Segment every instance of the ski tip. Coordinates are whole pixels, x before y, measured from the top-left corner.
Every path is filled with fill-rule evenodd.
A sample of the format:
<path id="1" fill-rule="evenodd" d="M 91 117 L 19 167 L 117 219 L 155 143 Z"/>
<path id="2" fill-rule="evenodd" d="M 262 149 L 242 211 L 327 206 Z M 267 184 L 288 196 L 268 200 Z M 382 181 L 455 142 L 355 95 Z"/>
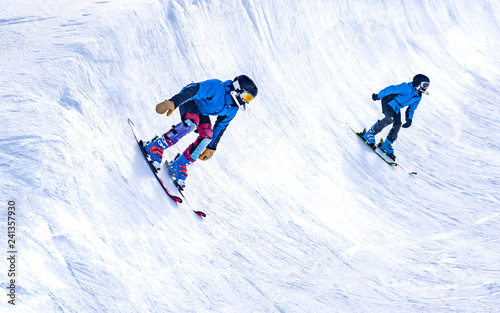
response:
<path id="1" fill-rule="evenodd" d="M 203 218 L 207 216 L 206 215 L 204 212 L 200 211 L 193 211 L 194 213 Z"/>
<path id="2" fill-rule="evenodd" d="M 417 172 L 410 172 L 411 175 L 417 175 Z"/>

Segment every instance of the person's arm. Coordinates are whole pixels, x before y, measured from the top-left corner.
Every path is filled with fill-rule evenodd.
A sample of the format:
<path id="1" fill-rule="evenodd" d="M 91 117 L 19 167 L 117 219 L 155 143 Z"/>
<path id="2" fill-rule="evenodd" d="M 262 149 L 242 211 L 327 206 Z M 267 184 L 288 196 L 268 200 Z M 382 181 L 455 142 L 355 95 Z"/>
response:
<path id="1" fill-rule="evenodd" d="M 416 110 L 420 101 L 416 101 L 416 102 L 411 104 L 406 110 L 405 115 L 406 121 L 402 126 L 403 128 L 407 128 L 411 126 L 415 110 Z"/>
<path id="2" fill-rule="evenodd" d="M 215 152 L 216 149 L 219 141 L 224 133 L 229 123 L 233 118 L 234 117 L 220 116 L 219 116 L 214 127 L 212 140 L 207 147 L 200 155 L 199 159 L 205 161 L 211 158 Z"/>
<path id="3" fill-rule="evenodd" d="M 387 87 L 383 89 L 377 94 L 377 98 L 380 99 L 392 94 L 397 95 L 403 92 L 407 86 L 406 87 L 406 83 L 401 83 L 403 84 L 396 85 L 392 85 Z"/>
<path id="4" fill-rule="evenodd" d="M 182 89 L 179 93 L 173 96 L 170 100 L 174 103 L 175 107 L 176 108 L 186 102 L 196 97 L 200 89 L 200 84 L 198 83 L 193 83 L 189 85 L 188 85 Z"/>
<path id="5" fill-rule="evenodd" d="M 224 116 L 219 116 L 216 121 L 215 125 L 213 129 L 213 135 L 212 140 L 209 144 L 207 148 L 211 149 L 212 150 L 216 150 L 218 144 L 221 138 L 230 122 L 234 117 Z"/>

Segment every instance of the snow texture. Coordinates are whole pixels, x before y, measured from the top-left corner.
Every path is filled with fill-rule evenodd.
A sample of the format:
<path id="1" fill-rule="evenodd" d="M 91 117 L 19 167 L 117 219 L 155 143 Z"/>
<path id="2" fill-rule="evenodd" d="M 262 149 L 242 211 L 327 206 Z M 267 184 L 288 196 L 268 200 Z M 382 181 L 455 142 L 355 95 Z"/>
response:
<path id="1" fill-rule="evenodd" d="M 500 146 L 497 134 L 500 122 L 500 50 L 499 1 L 417 1 L 223 0 L 3 1 L 0 5 L 0 185 L 1 211 L 0 312 L 500 312 L 500 165 Z M 174 95 L 189 83 L 213 78 L 231 79 L 240 74 L 252 76 L 261 90 L 246 112 L 240 112 L 225 133 L 213 158 L 190 166 L 186 193 L 194 207 L 209 215 L 202 221 L 185 206 L 178 206 L 166 197 L 139 151 L 126 119 L 130 116 L 145 140 L 163 133 L 180 120 L 177 111 L 169 118 L 155 114 L 155 104 Z M 346 122 L 360 130 L 382 117 L 380 102 L 372 102 L 371 94 L 387 86 L 411 80 L 416 73 L 428 74 L 432 84 L 417 109 L 411 128 L 403 129 L 394 147 L 400 163 L 419 174 L 415 177 L 385 164 L 348 129 Z M 16 201 L 17 261 L 16 265 L 17 305 L 8 304 L 7 205 L 10 200 Z M 169 159 L 195 139 L 192 133 L 165 153 Z"/>

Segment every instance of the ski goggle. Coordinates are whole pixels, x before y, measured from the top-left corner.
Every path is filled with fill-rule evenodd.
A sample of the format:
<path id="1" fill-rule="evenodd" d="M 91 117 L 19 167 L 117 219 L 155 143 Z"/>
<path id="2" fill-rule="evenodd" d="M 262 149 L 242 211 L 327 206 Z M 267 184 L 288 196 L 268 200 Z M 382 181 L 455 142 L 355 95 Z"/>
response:
<path id="1" fill-rule="evenodd" d="M 243 100 L 247 103 L 253 100 L 254 97 L 250 94 L 244 91 L 241 95 L 242 100 Z"/>
<path id="2" fill-rule="evenodd" d="M 430 83 L 428 82 L 421 82 L 419 86 L 417 87 L 418 89 L 423 91 L 427 90 L 428 86 L 429 88 Z"/>
<path id="3" fill-rule="evenodd" d="M 417 90 L 424 94 L 428 95 L 428 92 L 426 91 L 430 84 L 429 82 L 421 82 L 419 86 L 417 86 Z"/>

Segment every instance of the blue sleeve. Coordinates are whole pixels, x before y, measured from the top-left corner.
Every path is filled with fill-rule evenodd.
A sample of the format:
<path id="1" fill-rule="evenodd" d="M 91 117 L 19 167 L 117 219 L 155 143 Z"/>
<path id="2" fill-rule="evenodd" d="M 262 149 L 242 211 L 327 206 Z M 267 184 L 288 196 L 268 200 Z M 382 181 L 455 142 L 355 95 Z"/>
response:
<path id="1" fill-rule="evenodd" d="M 378 98 L 381 99 L 389 95 L 393 94 L 397 95 L 401 93 L 405 90 L 406 86 L 406 83 L 401 83 L 403 84 L 396 85 L 392 85 L 385 88 L 378 93 Z"/>
<path id="2" fill-rule="evenodd" d="M 194 83 L 189 85 L 188 85 L 182 89 L 179 93 L 172 97 L 170 100 L 174 102 L 176 108 L 194 97 L 198 92 L 200 88 L 199 84 Z"/>
<path id="3" fill-rule="evenodd" d="M 206 99 L 214 96 L 215 92 L 215 86 L 221 82 L 217 80 L 209 80 L 203 82 L 190 84 L 185 87 L 177 94 L 170 99 L 174 102 L 175 106 L 177 107 L 183 104 L 188 101 L 195 99 Z"/>
<path id="4" fill-rule="evenodd" d="M 218 143 L 230 122 L 234 117 L 233 115 L 232 117 L 226 116 L 219 116 L 216 121 L 215 125 L 213 129 L 213 134 L 212 141 L 209 143 L 208 148 L 214 150 L 216 150 Z"/>
<path id="5" fill-rule="evenodd" d="M 413 119 L 414 112 L 417 108 L 419 104 L 420 100 L 419 100 L 416 102 L 411 104 L 408 108 L 406 112 L 406 119 Z"/>

